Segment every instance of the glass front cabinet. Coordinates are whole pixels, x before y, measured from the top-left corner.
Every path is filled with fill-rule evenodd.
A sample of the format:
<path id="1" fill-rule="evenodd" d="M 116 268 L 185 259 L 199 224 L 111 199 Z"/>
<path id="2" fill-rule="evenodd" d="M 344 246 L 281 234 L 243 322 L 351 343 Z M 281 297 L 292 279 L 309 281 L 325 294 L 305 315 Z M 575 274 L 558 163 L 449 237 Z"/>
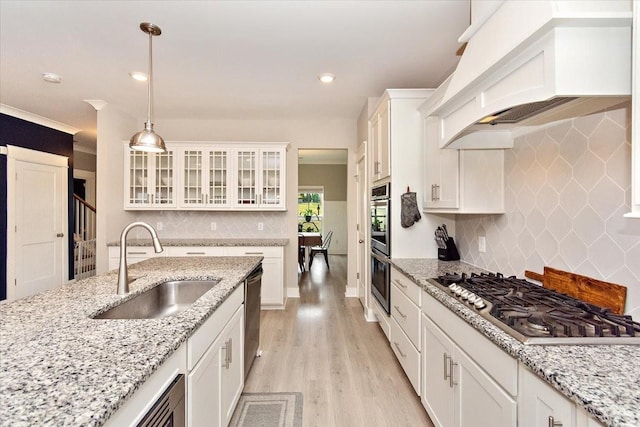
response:
<path id="1" fill-rule="evenodd" d="M 235 151 L 236 177 L 234 181 L 236 185 L 233 197 L 234 205 L 239 208 L 250 207 L 263 209 L 276 208 L 285 209 L 284 181 L 286 177 L 285 168 L 285 148 L 240 148 Z"/>
<path id="2" fill-rule="evenodd" d="M 127 142 L 125 150 L 124 162 L 125 176 L 125 187 L 124 191 L 125 201 L 125 208 L 131 209 L 148 208 L 176 208 L 176 200 L 174 188 L 175 152 L 170 147 L 166 153 L 150 153 L 129 150 Z"/>
<path id="3" fill-rule="evenodd" d="M 168 153 L 155 154 L 131 151 L 125 143 L 125 209 L 142 209 L 169 210 L 173 209 L 194 210 L 285 210 L 286 152 L 288 143 L 197 143 L 176 142 L 167 144 Z"/>
<path id="4" fill-rule="evenodd" d="M 189 147 L 180 150 L 180 164 L 179 168 L 182 178 L 179 194 L 178 206 L 185 209 L 222 207 L 229 207 L 229 169 L 228 165 L 229 159 L 229 150 L 224 148 Z"/>

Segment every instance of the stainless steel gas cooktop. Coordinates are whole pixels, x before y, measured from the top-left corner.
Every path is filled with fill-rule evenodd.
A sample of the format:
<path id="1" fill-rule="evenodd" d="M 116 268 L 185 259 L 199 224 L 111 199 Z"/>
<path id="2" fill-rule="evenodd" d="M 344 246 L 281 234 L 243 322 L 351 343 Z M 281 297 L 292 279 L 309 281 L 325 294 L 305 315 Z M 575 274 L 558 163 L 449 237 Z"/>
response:
<path id="1" fill-rule="evenodd" d="M 630 316 L 613 314 L 608 310 L 514 277 L 506 277 L 499 273 L 464 275 L 450 274 L 431 279 L 433 284 L 465 304 L 518 340 L 526 344 L 640 344 L 640 323 L 635 322 Z"/>

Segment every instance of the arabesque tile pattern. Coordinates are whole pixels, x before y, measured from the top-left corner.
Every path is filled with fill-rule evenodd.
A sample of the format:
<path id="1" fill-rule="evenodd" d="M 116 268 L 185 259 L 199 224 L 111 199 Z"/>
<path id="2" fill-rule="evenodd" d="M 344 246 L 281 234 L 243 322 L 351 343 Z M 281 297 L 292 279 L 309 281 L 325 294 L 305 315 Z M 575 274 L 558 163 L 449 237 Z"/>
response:
<path id="1" fill-rule="evenodd" d="M 505 215 L 458 215 L 456 219 L 456 238 L 463 260 L 479 267 L 522 277 L 525 269 L 541 273 L 545 265 L 621 284 L 628 287 L 627 312 L 640 319 L 640 220 L 623 218 L 630 209 L 631 180 L 630 106 L 565 121 L 516 138 L 514 148 L 505 152 Z M 478 236 L 486 236 L 487 253 L 478 252 Z"/>

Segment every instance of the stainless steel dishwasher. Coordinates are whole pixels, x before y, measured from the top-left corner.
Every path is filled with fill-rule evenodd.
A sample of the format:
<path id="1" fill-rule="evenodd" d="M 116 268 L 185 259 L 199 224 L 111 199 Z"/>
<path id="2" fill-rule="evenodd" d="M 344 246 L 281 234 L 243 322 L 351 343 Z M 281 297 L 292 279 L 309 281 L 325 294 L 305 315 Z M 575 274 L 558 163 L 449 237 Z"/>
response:
<path id="1" fill-rule="evenodd" d="M 244 354 L 244 378 L 246 379 L 254 361 L 255 357 L 260 355 L 259 347 L 260 341 L 260 317 L 261 295 L 261 283 L 263 272 L 261 265 L 250 273 L 245 282 L 245 331 Z"/>

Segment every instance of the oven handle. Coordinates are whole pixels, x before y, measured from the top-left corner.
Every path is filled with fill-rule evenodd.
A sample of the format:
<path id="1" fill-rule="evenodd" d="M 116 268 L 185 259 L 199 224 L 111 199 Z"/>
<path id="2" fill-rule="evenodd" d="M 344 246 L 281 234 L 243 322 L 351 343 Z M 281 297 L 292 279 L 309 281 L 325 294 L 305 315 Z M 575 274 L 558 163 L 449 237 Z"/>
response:
<path id="1" fill-rule="evenodd" d="M 382 263 L 386 264 L 390 264 L 390 259 L 387 257 L 383 255 L 379 255 L 373 252 L 371 252 L 371 255 L 375 258 Z"/>

